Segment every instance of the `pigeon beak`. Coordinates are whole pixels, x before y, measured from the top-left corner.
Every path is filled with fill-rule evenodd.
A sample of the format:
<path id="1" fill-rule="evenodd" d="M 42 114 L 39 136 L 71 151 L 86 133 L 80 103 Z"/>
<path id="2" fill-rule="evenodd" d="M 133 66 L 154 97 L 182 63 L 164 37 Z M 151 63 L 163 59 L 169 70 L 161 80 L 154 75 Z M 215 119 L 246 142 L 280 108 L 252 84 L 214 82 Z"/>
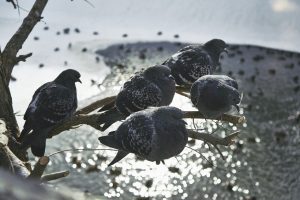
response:
<path id="1" fill-rule="evenodd" d="M 82 84 L 81 80 L 78 78 L 77 82 L 80 82 Z"/>
<path id="2" fill-rule="evenodd" d="M 240 110 L 239 105 L 234 105 L 234 106 L 237 110 L 239 114 Z"/>

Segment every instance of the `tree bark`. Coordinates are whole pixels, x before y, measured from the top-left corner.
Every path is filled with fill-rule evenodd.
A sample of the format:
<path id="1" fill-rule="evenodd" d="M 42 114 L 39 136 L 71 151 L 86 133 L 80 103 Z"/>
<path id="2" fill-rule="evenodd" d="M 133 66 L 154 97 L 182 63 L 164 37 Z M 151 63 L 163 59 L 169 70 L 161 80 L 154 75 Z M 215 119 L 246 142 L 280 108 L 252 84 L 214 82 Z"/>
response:
<path id="1" fill-rule="evenodd" d="M 8 130 L 8 135 L 9 140 L 14 140 L 18 137 L 19 133 L 19 129 L 14 112 L 12 99 L 9 87 L 9 84 L 13 68 L 18 62 L 23 61 L 27 61 L 25 60 L 33 54 L 29 53 L 25 55 L 21 55 L 17 56 L 19 51 L 31 32 L 35 25 L 42 19 L 41 15 L 48 1 L 49 0 L 36 0 L 33 6 L 28 14 L 24 19 L 20 27 L 8 42 L 2 52 L 0 51 L 0 92 L 1 96 L 0 101 L 0 118 L 4 120 L 6 124 Z M 22 157 L 23 160 L 26 159 L 26 151 L 22 152 L 18 151 L 18 149 L 15 142 L 11 141 L 8 143 L 8 147 L 19 157 Z"/>

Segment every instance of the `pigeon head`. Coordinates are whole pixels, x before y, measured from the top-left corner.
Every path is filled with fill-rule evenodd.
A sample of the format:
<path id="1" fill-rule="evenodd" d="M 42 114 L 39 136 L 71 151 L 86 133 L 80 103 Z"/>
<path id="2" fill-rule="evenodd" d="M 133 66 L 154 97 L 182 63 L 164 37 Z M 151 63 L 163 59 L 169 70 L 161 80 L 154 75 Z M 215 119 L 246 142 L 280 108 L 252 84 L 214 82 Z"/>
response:
<path id="1" fill-rule="evenodd" d="M 220 39 L 213 39 L 209 41 L 204 44 L 204 48 L 212 55 L 213 59 L 217 59 L 218 60 L 221 53 L 223 52 L 227 52 L 227 49 L 226 49 L 228 45 L 222 40 Z"/>
<path id="2" fill-rule="evenodd" d="M 171 75 L 171 71 L 168 67 L 161 65 L 156 65 L 146 69 L 144 72 L 144 77 L 150 81 L 153 82 L 159 86 L 168 85 L 174 85 L 175 87 L 175 80 L 173 76 Z"/>
<path id="3" fill-rule="evenodd" d="M 144 72 L 144 78 L 148 80 L 155 84 L 162 92 L 164 95 L 163 94 L 163 99 L 161 100 L 160 105 L 169 105 L 172 101 L 175 94 L 175 80 L 173 76 L 172 77 L 170 68 L 163 65 L 156 65 L 146 69 Z"/>
<path id="4" fill-rule="evenodd" d="M 54 82 L 64 85 L 75 85 L 76 82 L 80 82 L 81 83 L 80 77 L 81 77 L 80 73 L 77 71 L 72 69 L 68 69 L 60 73 L 58 77 L 54 80 Z"/>

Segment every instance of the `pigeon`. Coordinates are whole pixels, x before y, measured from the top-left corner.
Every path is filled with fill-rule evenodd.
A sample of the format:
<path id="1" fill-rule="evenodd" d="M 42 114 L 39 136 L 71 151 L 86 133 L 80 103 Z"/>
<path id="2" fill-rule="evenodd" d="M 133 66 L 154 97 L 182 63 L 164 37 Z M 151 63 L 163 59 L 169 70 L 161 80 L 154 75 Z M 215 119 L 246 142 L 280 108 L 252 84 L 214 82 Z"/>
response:
<path id="1" fill-rule="evenodd" d="M 162 64 L 168 66 L 171 70 L 174 77 L 177 85 L 184 86 L 190 85 L 195 82 L 199 78 L 205 75 L 212 74 L 216 67 L 220 65 L 219 60 L 220 54 L 223 52 L 227 52 L 227 44 L 223 40 L 217 39 L 213 39 L 202 45 L 190 45 L 183 48 L 173 55 Z"/>
<path id="2" fill-rule="evenodd" d="M 231 110 L 233 105 L 239 112 L 239 106 L 241 99 L 241 95 L 238 90 L 238 86 L 237 82 L 233 79 L 227 76 L 223 75 L 206 75 L 199 78 L 192 86 L 190 92 L 192 104 L 197 107 L 200 113 L 204 115 L 207 118 L 218 118 L 223 114 Z"/>
<path id="3" fill-rule="evenodd" d="M 112 102 L 100 109 L 100 111 L 107 110 L 103 115 L 104 122 L 107 119 L 106 124 L 102 130 L 104 130 L 117 120 L 124 119 L 132 113 L 151 107 L 165 106 L 171 103 L 175 94 L 175 90 L 176 90 L 174 77 L 171 75 L 171 71 L 168 67 L 161 65 L 155 65 L 136 73 L 131 79 L 124 83 L 124 84 L 117 96 L 115 102 Z"/>
<path id="4" fill-rule="evenodd" d="M 120 125 L 116 131 L 111 132 L 106 136 L 99 137 L 99 141 L 103 144 L 112 148 L 118 149 L 118 153 L 109 165 L 110 166 L 116 163 L 130 153 L 134 153 L 138 156 L 150 161 L 155 161 L 158 165 L 160 161 L 164 163 L 164 159 L 168 159 L 181 153 L 187 143 L 188 135 L 186 127 L 185 128 L 186 123 L 183 119 L 183 112 L 179 109 L 175 107 L 163 106 L 161 107 L 154 107 L 133 113 Z"/>
<path id="5" fill-rule="evenodd" d="M 24 117 L 25 123 L 19 139 L 22 143 L 23 148 L 31 147 L 31 150 L 34 155 L 40 157 L 44 155 L 45 151 L 46 143 L 46 139 L 48 134 L 54 126 L 63 122 L 71 117 L 75 112 L 77 108 L 77 94 L 76 89 L 75 82 L 80 82 L 80 73 L 72 69 L 68 69 L 60 73 L 55 80 L 44 84 L 36 90 L 30 103 L 25 113 Z"/>

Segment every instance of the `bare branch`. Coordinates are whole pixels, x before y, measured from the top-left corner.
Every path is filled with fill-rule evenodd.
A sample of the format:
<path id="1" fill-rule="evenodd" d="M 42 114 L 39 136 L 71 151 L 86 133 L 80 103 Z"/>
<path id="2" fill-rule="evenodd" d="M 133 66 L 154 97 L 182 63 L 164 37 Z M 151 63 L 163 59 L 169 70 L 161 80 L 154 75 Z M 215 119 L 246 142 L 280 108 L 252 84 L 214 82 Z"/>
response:
<path id="1" fill-rule="evenodd" d="M 28 54 L 18 56 L 16 59 L 16 61 L 17 63 L 23 61 L 21 62 L 25 62 L 27 58 L 32 56 L 32 53 L 28 53 Z"/>
<path id="2" fill-rule="evenodd" d="M 88 125 L 98 130 L 101 130 L 100 123 L 98 122 L 100 117 L 103 116 L 99 113 L 95 114 L 87 115 L 77 115 L 68 120 L 62 124 L 55 126 L 53 130 L 49 133 L 48 137 L 50 138 L 62 132 L 67 130 L 74 129 L 74 127 L 77 127 L 84 124 Z"/>
<path id="3" fill-rule="evenodd" d="M 213 134 L 201 133 L 197 132 L 189 129 L 188 132 L 188 136 L 191 138 L 204 141 L 205 142 L 212 144 L 214 146 L 218 145 L 229 146 L 234 143 L 234 139 L 239 135 L 239 131 L 237 131 L 224 138 L 217 137 L 212 135 Z"/>
<path id="4" fill-rule="evenodd" d="M 207 118 L 198 111 L 184 111 L 184 118 L 194 118 L 207 119 L 218 120 L 227 122 L 235 124 L 241 124 L 246 122 L 246 118 L 243 116 L 238 116 L 226 114 L 224 114 L 220 117 L 215 119 L 211 118 Z"/>
<path id="5" fill-rule="evenodd" d="M 17 7 L 17 6 L 15 2 L 13 1 L 15 0 L 5 0 L 8 2 L 12 3 L 12 4 L 15 10 Z"/>
<path id="6" fill-rule="evenodd" d="M 44 182 L 46 182 L 59 179 L 62 178 L 63 178 L 69 175 L 71 173 L 68 171 L 60 171 L 62 172 L 58 172 L 47 174 L 41 177 L 41 181 Z"/>
<path id="7" fill-rule="evenodd" d="M 2 54 L 3 58 L 2 59 L 2 67 L 5 67 L 1 70 L 5 70 L 6 82 L 7 83 L 9 82 L 11 73 L 15 63 L 16 56 L 18 52 L 22 47 L 23 44 L 29 35 L 36 24 L 42 19 L 41 15 L 48 1 L 49 0 L 36 0 L 31 10 L 15 34 L 14 34 L 5 47 Z"/>
<path id="8" fill-rule="evenodd" d="M 40 158 L 34 167 L 33 171 L 31 173 L 28 177 L 28 178 L 35 179 L 40 179 L 44 172 L 50 160 L 49 161 L 49 157 L 45 156 L 44 156 Z"/>
<path id="9" fill-rule="evenodd" d="M 100 108 L 105 105 L 114 101 L 115 101 L 116 97 L 117 96 L 110 96 L 92 103 L 89 105 L 83 108 L 82 108 L 75 113 L 76 114 L 87 114 L 95 110 Z"/>

